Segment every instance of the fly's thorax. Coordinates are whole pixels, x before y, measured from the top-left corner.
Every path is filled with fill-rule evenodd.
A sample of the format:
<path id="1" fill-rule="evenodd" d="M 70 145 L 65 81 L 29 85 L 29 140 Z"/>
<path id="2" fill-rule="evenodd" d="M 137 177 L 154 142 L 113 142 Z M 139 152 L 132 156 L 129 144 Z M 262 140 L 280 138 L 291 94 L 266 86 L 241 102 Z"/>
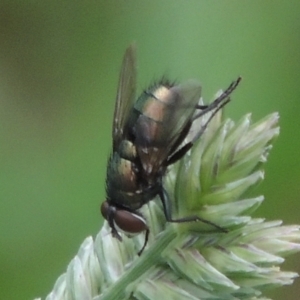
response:
<path id="1" fill-rule="evenodd" d="M 148 188 L 144 186 L 137 188 L 131 191 L 125 190 L 117 186 L 111 181 L 107 181 L 106 188 L 107 197 L 111 203 L 115 204 L 114 205 L 129 209 L 130 210 L 136 210 L 140 208 L 151 200 L 159 193 L 158 186 L 154 185 L 153 187 Z"/>
<path id="2" fill-rule="evenodd" d="M 137 158 L 136 148 L 134 144 L 127 140 L 123 140 L 120 144 L 119 148 L 113 152 L 108 162 L 107 173 L 107 184 L 117 189 L 124 191 L 132 192 L 138 189 L 137 182 L 138 181 L 137 176 L 137 171 L 138 169 L 136 164 Z"/>
<path id="3" fill-rule="evenodd" d="M 127 140 L 121 142 L 118 151 L 113 152 L 108 162 L 106 182 L 106 191 L 108 199 L 113 203 L 122 207 L 126 207 L 134 210 L 139 208 L 146 203 L 155 197 L 158 192 L 151 187 L 151 180 L 149 183 L 147 178 L 144 177 L 136 156 L 136 149 L 134 144 Z"/>
<path id="4" fill-rule="evenodd" d="M 107 176 L 106 180 L 107 184 L 107 190 L 118 190 L 131 193 L 136 191 L 139 187 L 138 186 L 138 180 L 136 170 L 136 166 L 134 162 L 128 159 L 122 158 L 118 152 L 114 152 L 111 156 L 108 163 L 107 172 Z"/>

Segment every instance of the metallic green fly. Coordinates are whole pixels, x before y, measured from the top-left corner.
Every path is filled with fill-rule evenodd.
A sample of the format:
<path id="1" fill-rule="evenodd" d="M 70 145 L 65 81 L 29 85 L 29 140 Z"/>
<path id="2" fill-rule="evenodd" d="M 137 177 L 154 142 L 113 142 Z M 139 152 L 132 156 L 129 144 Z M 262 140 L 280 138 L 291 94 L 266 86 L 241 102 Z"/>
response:
<path id="1" fill-rule="evenodd" d="M 148 241 L 149 229 L 145 220 L 139 210 L 146 203 L 158 196 L 161 200 L 165 217 L 168 222 L 183 222 L 200 221 L 211 225 L 223 231 L 218 225 L 194 215 L 178 219 L 173 219 L 171 209 L 170 198 L 163 185 L 163 179 L 168 167 L 183 157 L 205 130 L 209 122 L 220 109 L 230 101 L 229 96 L 238 85 L 241 79 L 240 77 L 235 81 L 218 97 L 210 105 L 198 105 L 201 94 L 201 85 L 196 81 L 191 80 L 183 84 L 176 84 L 164 79 L 146 89 L 135 102 L 136 78 L 136 48 L 132 45 L 127 48 L 124 56 L 120 75 L 115 107 L 113 125 L 113 149 L 107 165 L 106 190 L 107 196 L 106 201 L 102 203 L 101 208 L 102 215 L 108 222 L 112 230 L 112 235 L 122 241 L 118 229 L 130 234 L 136 234 L 145 231 L 145 242 L 138 254 L 142 253 Z M 187 141 L 193 122 L 209 112 L 211 112 L 210 116 L 204 125 L 194 134 L 192 139 Z"/>

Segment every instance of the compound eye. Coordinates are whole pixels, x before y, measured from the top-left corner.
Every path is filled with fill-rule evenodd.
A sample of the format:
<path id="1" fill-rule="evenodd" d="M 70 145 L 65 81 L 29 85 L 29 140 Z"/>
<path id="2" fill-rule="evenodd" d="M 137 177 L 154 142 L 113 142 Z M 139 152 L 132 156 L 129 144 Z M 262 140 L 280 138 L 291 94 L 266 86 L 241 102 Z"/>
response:
<path id="1" fill-rule="evenodd" d="M 101 204 L 101 208 L 100 208 L 102 216 L 107 220 L 108 212 L 110 208 L 110 207 L 107 201 L 106 201 Z"/>
<path id="2" fill-rule="evenodd" d="M 148 228 L 144 219 L 140 216 L 131 212 L 124 210 L 116 210 L 114 217 L 114 220 L 117 226 L 124 231 L 130 233 L 139 233 L 148 229 Z"/>

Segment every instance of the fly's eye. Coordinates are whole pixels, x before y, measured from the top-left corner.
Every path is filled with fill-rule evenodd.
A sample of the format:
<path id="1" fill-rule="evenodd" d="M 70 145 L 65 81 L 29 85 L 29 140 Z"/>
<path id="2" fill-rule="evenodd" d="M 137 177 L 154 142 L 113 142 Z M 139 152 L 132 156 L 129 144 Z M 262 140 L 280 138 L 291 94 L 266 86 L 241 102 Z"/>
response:
<path id="1" fill-rule="evenodd" d="M 101 204 L 101 208 L 100 208 L 102 216 L 107 220 L 108 212 L 110 208 L 110 207 L 107 201 L 106 201 Z"/>
<path id="2" fill-rule="evenodd" d="M 117 226 L 124 231 L 130 233 L 139 233 L 148 229 L 148 228 L 144 219 L 140 216 L 131 212 L 124 210 L 116 210 L 114 217 L 114 220 Z"/>

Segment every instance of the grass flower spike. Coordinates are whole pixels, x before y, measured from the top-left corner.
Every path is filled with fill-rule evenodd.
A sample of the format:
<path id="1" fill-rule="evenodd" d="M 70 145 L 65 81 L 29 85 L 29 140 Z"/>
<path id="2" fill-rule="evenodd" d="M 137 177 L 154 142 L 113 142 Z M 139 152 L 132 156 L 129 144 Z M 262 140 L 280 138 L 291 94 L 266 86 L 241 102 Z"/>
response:
<path id="1" fill-rule="evenodd" d="M 272 143 L 279 133 L 277 112 L 252 125 L 250 115 L 246 115 L 236 124 L 231 120 L 222 120 L 221 110 L 209 124 L 204 133 L 188 154 L 169 170 L 164 184 L 173 200 L 172 212 L 175 217 L 197 215 L 218 225 L 228 232 L 224 232 L 201 222 L 193 222 L 181 224 L 166 223 L 160 201 L 151 201 L 141 208 L 150 229 L 149 243 L 143 254 L 138 258 L 137 253 L 144 243 L 144 235 L 140 234 L 132 238 L 122 235 L 123 243 L 112 237 L 111 230 L 106 221 L 94 241 L 90 236 L 83 242 L 78 253 L 68 266 L 66 273 L 59 277 L 51 293 L 47 296 L 46 300 L 77 299 L 109 300 L 126 299 L 151 300 L 164 299 L 192 300 L 201 299 L 211 300 L 264 299 L 263 293 L 264 289 L 290 284 L 297 277 L 296 273 L 283 271 L 279 268 L 285 257 L 300 250 L 299 226 L 283 226 L 281 221 L 268 221 L 251 218 L 251 213 L 259 207 L 263 200 L 263 196 L 253 196 L 253 188 L 264 179 L 264 174 L 262 168 L 272 147 Z M 197 126 L 204 124 L 209 114 L 197 120 Z"/>

